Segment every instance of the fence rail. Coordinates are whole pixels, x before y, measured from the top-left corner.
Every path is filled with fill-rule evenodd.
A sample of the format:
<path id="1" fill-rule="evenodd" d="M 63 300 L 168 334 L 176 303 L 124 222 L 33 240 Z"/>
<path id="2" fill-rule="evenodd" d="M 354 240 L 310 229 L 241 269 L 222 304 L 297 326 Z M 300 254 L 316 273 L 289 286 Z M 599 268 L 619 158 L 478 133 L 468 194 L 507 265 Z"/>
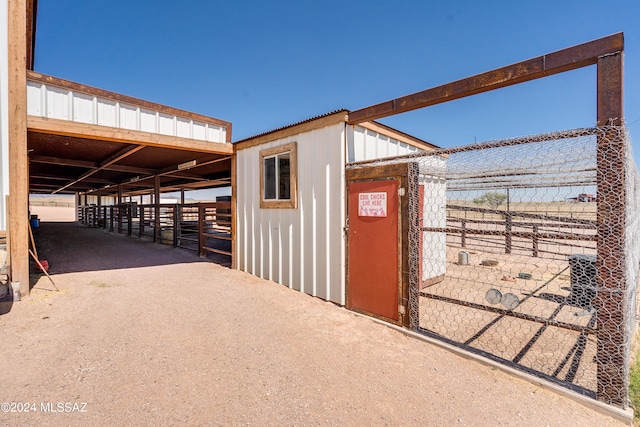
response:
<path id="1" fill-rule="evenodd" d="M 439 232 L 448 234 L 450 242 L 454 242 L 463 248 L 481 245 L 485 247 L 504 247 L 504 253 L 509 254 L 516 250 L 523 252 L 530 252 L 533 257 L 567 255 L 567 252 L 547 250 L 542 250 L 541 245 L 549 245 L 565 247 L 565 249 L 595 249 L 595 243 L 597 239 L 597 224 L 595 220 L 526 212 L 509 211 L 449 204 L 447 210 L 446 227 L 421 227 L 423 232 Z M 573 242 L 593 242 L 593 245 L 581 245 Z M 468 218 L 467 213 L 482 216 Z M 524 246 L 526 241 L 530 242 L 529 246 Z M 496 217 L 505 218 L 499 221 Z M 494 237 L 489 239 L 482 237 Z M 516 243 L 513 239 L 519 239 Z M 488 214 L 489 218 L 485 219 Z"/>
<path id="2" fill-rule="evenodd" d="M 78 222 L 93 227 L 107 229 L 111 232 L 144 238 L 163 244 L 167 244 L 185 249 L 197 251 L 200 256 L 204 256 L 209 252 L 231 257 L 233 252 L 231 247 L 233 239 L 230 202 L 210 202 L 193 204 L 144 204 L 128 203 L 117 205 L 109 205 L 103 206 L 91 205 L 78 207 Z"/>

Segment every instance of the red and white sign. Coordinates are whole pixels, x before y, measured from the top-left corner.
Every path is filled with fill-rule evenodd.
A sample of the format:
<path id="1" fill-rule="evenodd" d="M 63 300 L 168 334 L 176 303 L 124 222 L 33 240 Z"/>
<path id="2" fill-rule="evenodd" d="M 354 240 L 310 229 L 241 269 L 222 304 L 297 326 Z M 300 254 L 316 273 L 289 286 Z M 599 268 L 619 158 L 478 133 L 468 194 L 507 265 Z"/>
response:
<path id="1" fill-rule="evenodd" d="M 367 217 L 387 217 L 387 192 L 370 192 L 368 193 L 359 193 L 358 196 L 359 203 L 358 210 L 358 216 Z"/>

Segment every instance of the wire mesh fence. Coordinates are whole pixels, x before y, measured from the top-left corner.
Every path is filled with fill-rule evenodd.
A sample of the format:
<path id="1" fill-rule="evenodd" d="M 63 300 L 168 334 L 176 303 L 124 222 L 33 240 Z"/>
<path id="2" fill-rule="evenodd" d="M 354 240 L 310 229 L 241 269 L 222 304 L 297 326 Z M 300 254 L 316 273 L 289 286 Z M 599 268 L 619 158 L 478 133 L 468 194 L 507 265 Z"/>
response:
<path id="1" fill-rule="evenodd" d="M 631 155 L 628 134 L 623 127 L 601 127 L 560 132 L 433 151 L 350 166 L 363 167 L 391 162 L 408 162 L 417 165 L 410 194 L 410 307 L 412 328 L 426 334 L 557 383 L 591 397 L 624 408 L 628 406 L 629 357 L 636 321 L 636 288 L 640 258 L 640 225 L 637 218 L 639 177 Z"/>

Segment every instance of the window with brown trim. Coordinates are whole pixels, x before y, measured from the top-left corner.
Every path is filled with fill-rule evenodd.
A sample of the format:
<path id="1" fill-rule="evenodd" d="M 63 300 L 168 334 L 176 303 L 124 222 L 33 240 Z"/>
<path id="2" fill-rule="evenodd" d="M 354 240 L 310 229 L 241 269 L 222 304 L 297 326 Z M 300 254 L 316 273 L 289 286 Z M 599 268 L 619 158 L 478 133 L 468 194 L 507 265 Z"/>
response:
<path id="1" fill-rule="evenodd" d="M 260 208 L 297 208 L 297 144 L 295 142 L 271 148 L 260 151 Z"/>

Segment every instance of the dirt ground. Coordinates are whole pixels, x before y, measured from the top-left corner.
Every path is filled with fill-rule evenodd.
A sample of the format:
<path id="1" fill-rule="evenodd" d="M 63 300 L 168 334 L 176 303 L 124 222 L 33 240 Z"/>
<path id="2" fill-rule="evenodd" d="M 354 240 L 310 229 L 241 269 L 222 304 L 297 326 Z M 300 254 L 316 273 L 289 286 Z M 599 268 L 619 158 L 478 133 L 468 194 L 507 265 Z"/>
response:
<path id="1" fill-rule="evenodd" d="M 69 223 L 42 223 L 36 234 L 40 258 L 48 260 L 58 293 L 45 277 L 34 276 L 32 295 L 20 302 L 0 302 L 0 327 L 4 365 L 0 385 L 0 424 L 7 425 L 469 425 L 477 426 L 536 425 L 618 426 L 623 424 L 566 398 L 482 364 L 464 358 L 323 301 L 258 278 L 202 260 L 191 252 L 119 236 Z M 7 408 L 22 412 L 4 412 Z"/>
<path id="2" fill-rule="evenodd" d="M 596 322 L 596 314 L 588 311 L 587 307 L 569 299 L 571 293 L 570 268 L 568 260 L 535 258 L 525 255 L 468 251 L 469 265 L 458 265 L 458 253 L 464 248 L 447 246 L 446 276 L 443 280 L 422 290 L 425 297 L 420 299 L 420 326 L 456 342 L 466 344 L 476 349 L 509 360 L 580 388 L 584 394 L 595 394 L 597 390 L 596 333 L 587 333 L 579 328 L 592 329 Z M 538 321 L 525 320 L 490 311 L 493 307 L 501 310 L 505 306 L 499 301 L 488 302 L 486 295 L 489 290 L 497 291 L 502 295 L 513 294 L 519 300 L 512 313 L 534 316 Z M 480 260 L 493 260 L 498 263 L 494 266 L 482 266 Z M 522 272 L 530 274 L 528 279 L 517 277 Z M 550 322 L 558 322 L 568 327 L 552 326 Z M 438 300 L 437 297 L 446 297 L 447 301 Z"/>

